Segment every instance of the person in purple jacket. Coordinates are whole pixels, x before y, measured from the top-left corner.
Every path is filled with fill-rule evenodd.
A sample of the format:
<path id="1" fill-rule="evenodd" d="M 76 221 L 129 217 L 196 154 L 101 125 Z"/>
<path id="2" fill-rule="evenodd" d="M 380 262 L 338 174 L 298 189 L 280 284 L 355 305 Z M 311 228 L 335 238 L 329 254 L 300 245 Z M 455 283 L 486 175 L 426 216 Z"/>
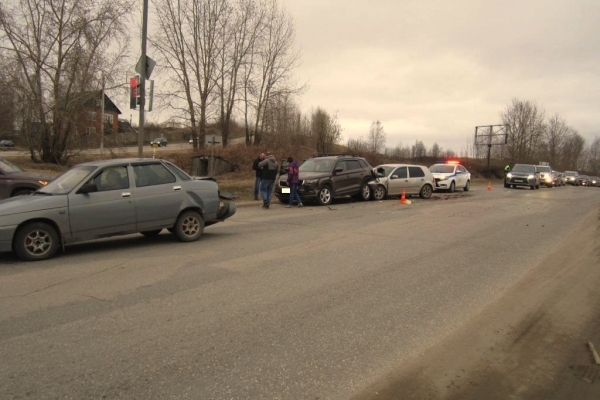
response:
<path id="1" fill-rule="evenodd" d="M 299 182 L 299 165 L 292 157 L 288 157 L 287 161 L 289 162 L 287 174 L 287 182 L 290 189 L 289 203 L 286 208 L 292 207 L 294 201 L 296 198 L 299 207 L 303 206 L 301 199 L 297 191 Z"/>

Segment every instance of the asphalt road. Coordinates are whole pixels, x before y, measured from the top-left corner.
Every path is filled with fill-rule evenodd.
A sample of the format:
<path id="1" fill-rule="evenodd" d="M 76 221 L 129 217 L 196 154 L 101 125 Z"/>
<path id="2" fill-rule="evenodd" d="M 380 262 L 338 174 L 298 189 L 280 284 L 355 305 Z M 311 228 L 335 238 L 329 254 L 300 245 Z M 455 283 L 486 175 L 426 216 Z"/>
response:
<path id="1" fill-rule="evenodd" d="M 341 202 L 328 207 L 285 208 L 274 203 L 268 211 L 259 207 L 242 207 L 230 221 L 207 228 L 201 241 L 189 244 L 179 243 L 167 232 L 154 239 L 135 235 L 70 246 L 53 260 L 24 264 L 11 254 L 0 255 L 0 399 L 26 398 L 231 399 L 348 399 L 404 363 L 415 359 L 480 314 L 483 310 L 515 285 L 575 228 L 600 202 L 600 189 L 570 187 L 534 190 L 475 187 L 469 193 L 443 194 L 401 206 L 395 199 L 381 202 Z"/>

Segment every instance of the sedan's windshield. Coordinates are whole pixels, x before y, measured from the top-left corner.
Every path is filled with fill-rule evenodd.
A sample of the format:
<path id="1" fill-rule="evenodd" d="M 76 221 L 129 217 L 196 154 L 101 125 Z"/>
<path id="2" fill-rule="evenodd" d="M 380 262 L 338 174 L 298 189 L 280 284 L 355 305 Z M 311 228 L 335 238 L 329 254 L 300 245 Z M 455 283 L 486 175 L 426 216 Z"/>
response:
<path id="1" fill-rule="evenodd" d="M 84 167 L 76 167 L 69 170 L 64 173 L 44 187 L 37 192 L 48 194 L 67 194 L 85 178 L 89 175 L 90 172 L 96 169 L 96 167 L 88 166 Z"/>
<path id="2" fill-rule="evenodd" d="M 307 159 L 299 168 L 299 172 L 331 172 L 335 160 L 329 159 Z"/>
<path id="3" fill-rule="evenodd" d="M 574 172 L 568 171 L 564 173 L 566 174 L 564 175 L 569 176 L 577 176 L 577 172 Z"/>
<path id="4" fill-rule="evenodd" d="M 21 172 L 25 172 L 22 169 L 15 165 L 4 159 L 0 159 L 0 171 L 1 171 L 5 174 L 9 174 Z"/>
<path id="5" fill-rule="evenodd" d="M 535 172 L 535 168 L 534 166 L 524 165 L 517 165 L 513 168 L 512 172 L 530 173 L 534 173 Z"/>
<path id="6" fill-rule="evenodd" d="M 434 165 L 429 168 L 432 173 L 453 173 L 454 171 L 454 165 L 435 164 L 437 165 Z"/>
<path id="7" fill-rule="evenodd" d="M 551 171 L 550 167 L 546 166 L 536 166 L 537 171 L 542 172 L 551 172 Z"/>

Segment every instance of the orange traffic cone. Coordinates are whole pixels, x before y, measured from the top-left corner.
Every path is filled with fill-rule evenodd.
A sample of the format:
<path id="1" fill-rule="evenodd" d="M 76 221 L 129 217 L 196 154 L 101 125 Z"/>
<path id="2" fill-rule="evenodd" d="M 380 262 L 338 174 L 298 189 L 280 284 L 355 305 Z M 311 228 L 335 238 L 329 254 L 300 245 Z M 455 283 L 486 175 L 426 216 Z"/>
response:
<path id="1" fill-rule="evenodd" d="M 490 191 L 492 190 L 491 185 L 491 181 L 489 181 L 487 186 L 487 190 Z"/>
<path id="2" fill-rule="evenodd" d="M 406 196 L 405 189 L 403 189 L 402 192 L 401 198 L 399 199 L 399 203 L 402 204 L 406 204 Z"/>

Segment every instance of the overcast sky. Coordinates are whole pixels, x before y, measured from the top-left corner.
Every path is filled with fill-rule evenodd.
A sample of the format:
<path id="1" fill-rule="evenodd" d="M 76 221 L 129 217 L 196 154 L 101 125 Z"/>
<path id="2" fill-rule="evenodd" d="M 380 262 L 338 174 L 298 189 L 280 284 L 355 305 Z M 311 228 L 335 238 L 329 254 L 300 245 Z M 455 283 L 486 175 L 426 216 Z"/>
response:
<path id="1" fill-rule="evenodd" d="M 590 142 L 600 131 L 600 0 L 453 0 L 280 0 L 296 22 L 296 42 L 303 54 L 303 62 L 297 72 L 299 83 L 308 82 L 310 89 L 299 99 L 304 111 L 319 106 L 332 113 L 338 112 L 345 140 L 365 136 L 372 121 L 381 120 L 387 134 L 387 146 L 412 145 L 418 138 L 429 148 L 436 141 L 445 149 L 449 148 L 459 153 L 472 138 L 476 125 L 500 124 L 500 113 L 515 98 L 537 102 L 549 114 L 559 113 Z"/>

